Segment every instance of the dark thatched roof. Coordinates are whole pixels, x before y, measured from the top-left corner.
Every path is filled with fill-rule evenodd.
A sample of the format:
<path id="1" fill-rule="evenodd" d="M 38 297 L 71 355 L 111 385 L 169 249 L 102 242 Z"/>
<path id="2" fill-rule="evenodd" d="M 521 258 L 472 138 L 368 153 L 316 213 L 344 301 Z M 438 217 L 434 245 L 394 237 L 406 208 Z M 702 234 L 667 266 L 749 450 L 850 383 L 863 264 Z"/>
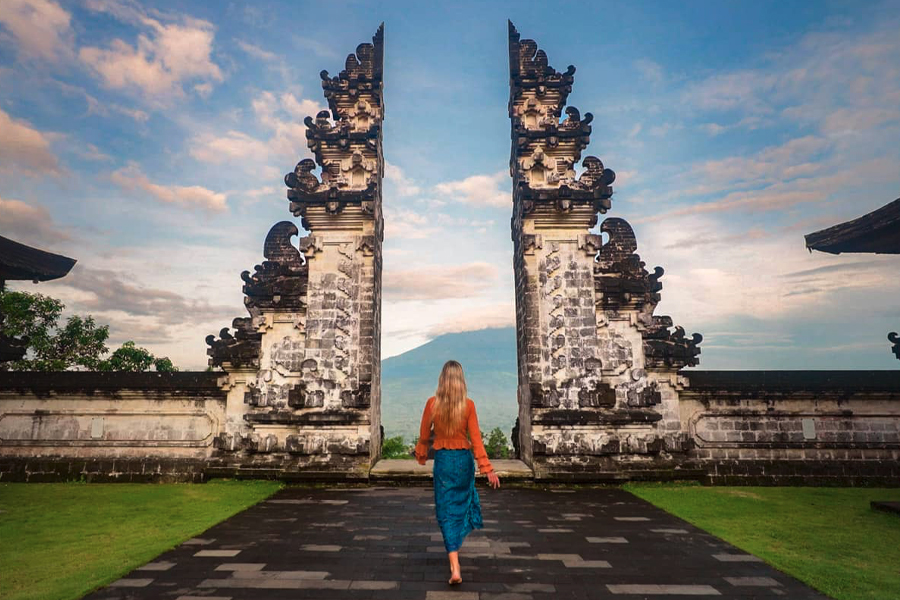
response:
<path id="1" fill-rule="evenodd" d="M 900 198 L 880 208 L 856 219 L 805 235 L 807 249 L 837 254 L 844 252 L 863 253 L 900 254 Z"/>
<path id="2" fill-rule="evenodd" d="M 66 275 L 76 263 L 75 259 L 51 253 L 28 246 L 0 236 L 0 281 L 9 280 L 18 280 L 45 281 L 57 279 Z"/>

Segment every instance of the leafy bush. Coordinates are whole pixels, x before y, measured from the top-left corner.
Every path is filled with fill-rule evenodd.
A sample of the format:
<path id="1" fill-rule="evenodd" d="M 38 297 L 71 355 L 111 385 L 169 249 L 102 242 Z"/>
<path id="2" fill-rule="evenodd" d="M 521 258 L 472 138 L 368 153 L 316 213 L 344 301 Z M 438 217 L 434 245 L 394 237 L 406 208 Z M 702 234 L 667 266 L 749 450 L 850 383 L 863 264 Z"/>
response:
<path id="1" fill-rule="evenodd" d="M 384 439 L 382 446 L 382 458 L 389 459 L 404 459 L 411 458 L 411 449 L 405 442 L 402 435 Z"/>
<path id="2" fill-rule="evenodd" d="M 109 329 L 108 325 L 98 325 L 91 316 L 84 317 L 77 315 L 69 316 L 64 325 L 59 322 L 65 307 L 61 301 L 41 294 L 16 291 L 2 291 L 0 297 L 0 335 L 27 340 L 27 353 L 23 359 L 9 363 L 0 363 L 0 370 L 27 371 L 58 371 L 70 369 L 97 371 L 146 371 L 151 370 L 171 372 L 178 370 L 167 357 L 156 357 L 147 349 L 136 346 L 133 341 L 128 341 L 106 358 Z"/>
<path id="3" fill-rule="evenodd" d="M 510 447 L 508 439 L 500 428 L 496 427 L 486 435 L 482 432 L 482 436 L 486 452 L 491 459 L 508 459 L 510 455 Z"/>

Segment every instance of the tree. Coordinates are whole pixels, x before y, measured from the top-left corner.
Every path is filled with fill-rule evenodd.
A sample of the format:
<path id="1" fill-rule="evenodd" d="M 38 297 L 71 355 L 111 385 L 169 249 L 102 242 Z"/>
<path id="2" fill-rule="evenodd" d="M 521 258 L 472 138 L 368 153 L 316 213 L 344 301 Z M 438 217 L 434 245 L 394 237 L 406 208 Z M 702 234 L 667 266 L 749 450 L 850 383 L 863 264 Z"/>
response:
<path id="1" fill-rule="evenodd" d="M 411 458 L 410 449 L 405 442 L 403 436 L 397 436 L 389 438 L 385 438 L 382 445 L 382 458 L 389 459 L 406 459 Z"/>
<path id="2" fill-rule="evenodd" d="M 177 371 L 172 362 L 168 357 L 157 358 L 150 351 L 144 348 L 135 346 L 134 341 L 127 341 L 107 359 L 101 362 L 98 370 L 107 371 L 126 371 L 137 372 L 148 371 L 152 368 L 159 372 L 172 372 Z"/>
<path id="3" fill-rule="evenodd" d="M 0 329 L 7 336 L 27 340 L 28 352 L 22 360 L 0 364 L 0 370 L 27 371 L 56 371 L 74 369 L 104 371 L 145 371 L 154 368 L 158 371 L 173 371 L 177 370 L 167 357 L 158 358 L 144 348 L 136 347 L 134 342 L 127 341 L 108 358 L 102 358 L 109 351 L 106 345 L 109 335 L 108 325 L 98 325 L 91 316 L 84 317 L 77 315 L 69 316 L 64 325 L 58 324 L 65 308 L 61 301 L 41 294 L 16 291 L 2 291 L 0 295 L 0 312 L 4 317 Z"/>
<path id="4" fill-rule="evenodd" d="M 509 441 L 501 429 L 496 427 L 486 435 L 483 432 L 482 436 L 486 452 L 490 458 L 497 459 L 505 459 L 509 458 Z"/>

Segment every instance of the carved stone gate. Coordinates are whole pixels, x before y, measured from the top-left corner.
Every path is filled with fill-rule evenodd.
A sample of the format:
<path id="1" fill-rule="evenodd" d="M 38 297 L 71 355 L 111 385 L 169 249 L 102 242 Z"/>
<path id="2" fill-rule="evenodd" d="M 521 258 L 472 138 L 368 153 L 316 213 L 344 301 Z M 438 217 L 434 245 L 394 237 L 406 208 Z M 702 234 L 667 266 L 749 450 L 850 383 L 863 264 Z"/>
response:
<path id="1" fill-rule="evenodd" d="M 687 339 L 680 327 L 671 332 L 672 318 L 652 315 L 660 297 L 662 268 L 648 274 L 637 252 L 634 231 L 624 219 L 606 218 L 599 227 L 609 240 L 591 231 L 610 208 L 615 173 L 594 156 L 581 157 L 591 138 L 593 115 L 565 105 L 574 81 L 575 66 L 558 73 L 532 39 L 523 40 L 510 22 L 509 37 L 511 148 L 510 172 L 513 179 L 513 229 L 519 383 L 518 453 L 539 478 L 591 476 L 606 471 L 620 473 L 673 468 L 675 455 L 689 449 L 689 439 L 682 431 L 678 410 L 679 368 L 697 363 L 699 334 Z"/>
<path id="2" fill-rule="evenodd" d="M 292 238 L 301 234 L 294 222 L 284 221 L 272 226 L 264 245 L 264 262 L 242 275 L 248 317 L 233 320 L 234 334 L 223 328 L 218 338 L 208 336 L 210 365 L 222 367 L 227 375 L 222 384 L 228 389 L 225 430 L 216 440 L 221 465 L 230 469 L 293 471 L 364 476 L 380 452 L 380 330 L 383 221 L 382 216 L 383 24 L 369 43 L 361 44 L 335 78 L 322 70 L 322 85 L 329 109 L 306 119 L 308 145 L 316 160 L 304 159 L 285 178 L 290 211 L 308 232 L 293 246 Z M 313 172 L 320 166 L 321 179 Z"/>
<path id="3" fill-rule="evenodd" d="M 519 367 L 517 448 L 521 458 L 543 478 L 672 467 L 674 455 L 689 448 L 678 413 L 679 368 L 697 363 L 699 334 L 688 340 L 668 317 L 652 315 L 660 296 L 662 268 L 648 274 L 636 252 L 635 236 L 627 221 L 609 217 L 599 227 L 609 241 L 590 231 L 611 205 L 613 174 L 597 157 L 580 158 L 592 134 L 592 116 L 566 106 L 576 68 L 557 73 L 533 40 L 523 40 L 509 24 L 510 114 L 512 124 L 513 232 Z M 211 365 L 223 367 L 228 396 L 225 431 L 216 438 L 220 464 L 228 469 L 264 469 L 363 476 L 380 454 L 380 317 L 382 210 L 383 31 L 380 27 L 371 44 L 361 44 L 336 78 L 322 71 L 322 84 L 330 110 L 306 119 L 308 144 L 316 160 L 304 159 L 285 178 L 292 213 L 310 233 L 291 243 L 301 232 L 291 220 L 275 224 L 265 241 L 263 264 L 242 275 L 249 317 L 234 319 L 234 331 L 208 338 Z"/>

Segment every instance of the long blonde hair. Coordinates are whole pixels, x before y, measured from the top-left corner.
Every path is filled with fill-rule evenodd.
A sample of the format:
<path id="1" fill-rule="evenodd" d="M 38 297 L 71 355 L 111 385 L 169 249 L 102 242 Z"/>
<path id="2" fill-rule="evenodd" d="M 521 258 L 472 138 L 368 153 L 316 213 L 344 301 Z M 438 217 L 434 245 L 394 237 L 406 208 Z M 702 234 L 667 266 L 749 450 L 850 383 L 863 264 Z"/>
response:
<path id="1" fill-rule="evenodd" d="M 467 393 L 467 388 L 462 367 L 459 362 L 451 360 L 446 362 L 442 369 L 435 395 L 435 403 L 433 415 L 435 434 L 439 436 L 444 435 L 452 435 L 456 433 L 465 417 Z"/>

